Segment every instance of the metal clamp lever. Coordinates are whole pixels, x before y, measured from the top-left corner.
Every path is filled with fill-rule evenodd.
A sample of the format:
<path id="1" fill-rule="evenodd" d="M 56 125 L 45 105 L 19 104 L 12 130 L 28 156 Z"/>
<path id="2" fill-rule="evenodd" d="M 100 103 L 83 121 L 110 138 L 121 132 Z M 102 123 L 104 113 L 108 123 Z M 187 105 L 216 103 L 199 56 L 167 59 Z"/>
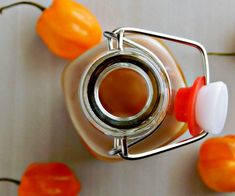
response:
<path id="1" fill-rule="evenodd" d="M 110 153 L 111 154 L 113 155 L 118 154 L 123 158 L 127 160 L 136 160 L 149 157 L 152 156 L 165 152 L 181 147 L 198 141 L 202 139 L 208 135 L 208 133 L 206 132 L 202 132 L 201 134 L 195 137 L 192 137 L 188 139 L 181 141 L 177 143 L 173 143 L 168 145 L 157 148 L 150 151 L 145 152 L 136 154 L 132 154 L 129 152 L 129 148 L 134 145 L 131 143 L 128 144 L 127 139 L 125 138 L 120 139 L 120 144 L 121 146 L 117 148 L 111 150 Z"/>

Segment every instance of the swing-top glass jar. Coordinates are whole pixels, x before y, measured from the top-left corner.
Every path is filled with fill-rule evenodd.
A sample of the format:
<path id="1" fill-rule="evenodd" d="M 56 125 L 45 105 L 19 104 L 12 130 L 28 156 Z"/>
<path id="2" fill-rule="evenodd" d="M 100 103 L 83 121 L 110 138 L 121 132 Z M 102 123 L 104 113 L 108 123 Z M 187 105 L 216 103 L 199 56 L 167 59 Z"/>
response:
<path id="1" fill-rule="evenodd" d="M 193 41 L 149 31 L 133 28 L 120 28 L 111 32 L 104 32 L 107 42 L 103 42 L 81 56 L 66 67 L 63 74 L 63 86 L 66 103 L 70 116 L 78 132 L 85 144 L 96 157 L 105 160 L 113 160 L 122 158 L 129 159 L 137 159 L 146 157 L 196 141 L 207 135 L 207 132 L 201 130 L 193 137 L 187 139 L 176 143 L 170 143 L 187 131 L 187 125 L 183 122 L 178 121 L 175 117 L 174 108 L 176 93 L 180 89 L 186 87 L 186 82 L 182 71 L 171 54 L 168 49 L 158 38 L 169 40 L 181 44 L 185 44 L 196 48 L 202 53 L 204 74 L 203 80 L 206 86 L 209 82 L 209 70 L 207 57 L 205 49 L 198 43 Z"/>

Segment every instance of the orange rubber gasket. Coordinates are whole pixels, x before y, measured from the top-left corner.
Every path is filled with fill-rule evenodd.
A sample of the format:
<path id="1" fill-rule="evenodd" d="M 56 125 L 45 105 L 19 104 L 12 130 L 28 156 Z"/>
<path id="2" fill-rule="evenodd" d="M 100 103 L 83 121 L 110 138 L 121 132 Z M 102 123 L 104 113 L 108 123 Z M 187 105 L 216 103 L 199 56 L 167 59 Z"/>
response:
<path id="1" fill-rule="evenodd" d="M 191 135 L 194 136 L 195 136 L 201 133 L 202 129 L 199 126 L 196 121 L 196 102 L 199 89 L 205 85 L 205 78 L 203 75 L 202 77 L 198 77 L 195 81 L 192 87 L 191 86 L 191 91 L 189 99 L 188 114 L 189 114 L 188 123 L 189 130 Z"/>
<path id="2" fill-rule="evenodd" d="M 196 78 L 192 87 L 184 88 L 179 89 L 176 95 L 175 102 L 174 111 L 175 109 L 175 116 L 178 121 L 180 121 L 188 123 L 188 125 L 189 131 L 192 136 L 195 136 L 201 133 L 202 130 L 196 121 L 196 113 L 195 111 L 198 92 L 206 83 L 205 77 L 203 76 L 199 76 L 201 77 Z"/>

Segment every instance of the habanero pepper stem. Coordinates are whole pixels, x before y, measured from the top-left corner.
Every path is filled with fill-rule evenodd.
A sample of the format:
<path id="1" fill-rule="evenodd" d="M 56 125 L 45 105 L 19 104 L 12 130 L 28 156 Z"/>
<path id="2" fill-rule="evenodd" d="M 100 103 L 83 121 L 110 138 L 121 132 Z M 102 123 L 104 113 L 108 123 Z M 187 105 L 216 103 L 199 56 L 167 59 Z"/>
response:
<path id="1" fill-rule="evenodd" d="M 9 182 L 13 183 L 17 185 L 20 185 L 20 181 L 18 180 L 13 179 L 9 178 L 0 178 L 0 182 Z"/>
<path id="2" fill-rule="evenodd" d="M 208 52 L 207 54 L 210 56 L 235 56 L 235 53 L 230 53 L 216 52 Z"/>
<path id="3" fill-rule="evenodd" d="M 22 2 L 18 2 L 2 7 L 0 7 L 0 15 L 3 11 L 3 10 L 16 6 L 24 4 L 27 5 L 31 5 L 35 7 L 36 7 L 42 11 L 44 11 L 46 8 L 43 6 L 39 4 L 33 2 L 27 1 L 20 1 Z"/>

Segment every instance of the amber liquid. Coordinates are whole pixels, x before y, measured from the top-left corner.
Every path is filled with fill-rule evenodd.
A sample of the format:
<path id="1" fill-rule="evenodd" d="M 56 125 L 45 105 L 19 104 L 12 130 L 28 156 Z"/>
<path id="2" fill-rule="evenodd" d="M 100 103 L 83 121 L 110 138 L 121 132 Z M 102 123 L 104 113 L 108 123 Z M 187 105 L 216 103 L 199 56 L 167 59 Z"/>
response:
<path id="1" fill-rule="evenodd" d="M 125 68 L 121 68 L 113 71 L 106 76 L 103 80 L 100 86 L 99 93 L 99 97 L 104 108 L 110 113 L 115 116 L 120 117 L 128 117 L 133 116 L 140 112 L 145 105 L 148 97 L 147 85 L 145 81 L 140 74 L 133 70 Z"/>

